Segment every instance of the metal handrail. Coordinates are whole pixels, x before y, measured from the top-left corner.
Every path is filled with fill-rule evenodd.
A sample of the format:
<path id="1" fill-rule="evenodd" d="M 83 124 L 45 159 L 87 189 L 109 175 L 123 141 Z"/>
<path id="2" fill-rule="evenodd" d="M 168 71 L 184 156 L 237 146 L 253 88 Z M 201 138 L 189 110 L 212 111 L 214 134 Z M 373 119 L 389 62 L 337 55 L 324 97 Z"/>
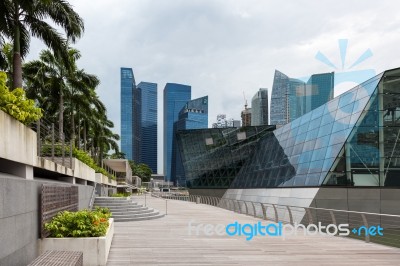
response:
<path id="1" fill-rule="evenodd" d="M 92 193 L 89 204 L 89 210 L 92 210 L 94 202 L 94 198 L 97 185 L 97 183 L 94 184 L 96 185 L 94 185 Z"/>
<path id="2" fill-rule="evenodd" d="M 373 216 L 379 218 L 379 224 L 386 218 L 398 219 L 397 223 L 393 223 L 389 220 L 384 221 L 388 227 L 387 238 L 381 237 L 376 237 L 381 239 L 379 243 L 394 246 L 400 247 L 400 215 L 375 213 L 355 211 L 339 210 L 327 208 L 310 207 L 306 207 L 290 205 L 284 205 L 258 202 L 232 199 L 197 195 L 177 196 L 171 194 L 167 195 L 161 195 L 161 197 L 179 200 L 187 200 L 191 202 L 197 202 L 196 198 L 199 198 L 200 202 L 209 205 L 256 217 L 259 217 L 265 220 L 274 220 L 276 223 L 281 222 L 288 223 L 294 225 L 295 223 L 295 213 L 301 213 L 301 223 L 310 225 L 315 223 L 330 223 L 336 225 L 338 224 L 338 220 L 343 219 L 353 226 L 363 226 L 368 229 L 370 224 L 377 224 L 375 220 L 371 223 L 371 219 L 366 216 Z M 366 242 L 370 242 L 371 238 L 367 233 L 364 238 Z M 350 216 L 353 214 L 359 215 L 360 220 Z M 160 197 L 160 194 L 152 193 L 152 196 Z M 256 205 L 257 206 L 261 207 L 261 211 L 257 211 Z M 284 220 L 286 213 L 288 216 L 288 220 Z M 272 216 L 268 216 L 268 212 L 272 212 Z M 242 207 L 243 203 L 245 207 L 245 213 Z M 394 236 L 398 238 L 393 240 Z M 317 212 L 324 212 L 322 214 Z M 397 241 L 394 243 L 391 241 Z M 385 243 L 382 239 L 386 241 Z"/>

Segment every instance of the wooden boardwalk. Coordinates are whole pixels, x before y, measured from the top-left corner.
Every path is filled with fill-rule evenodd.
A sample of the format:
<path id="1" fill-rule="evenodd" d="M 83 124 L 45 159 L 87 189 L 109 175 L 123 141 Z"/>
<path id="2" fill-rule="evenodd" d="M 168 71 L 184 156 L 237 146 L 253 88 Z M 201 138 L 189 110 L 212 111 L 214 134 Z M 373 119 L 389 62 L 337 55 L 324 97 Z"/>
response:
<path id="1" fill-rule="evenodd" d="M 168 213 L 164 218 L 146 221 L 127 222 L 115 223 L 115 232 L 109 256 L 107 265 L 111 266 L 132 265 L 292 265 L 395 265 L 400 265 L 400 249 L 393 248 L 346 238 L 326 236 L 326 235 L 281 237 L 257 236 L 247 242 L 244 236 L 206 236 L 203 231 L 197 237 L 195 227 L 189 235 L 188 225 L 191 220 L 193 225 L 200 224 L 222 224 L 226 225 L 236 221 L 240 223 L 258 223 L 259 219 L 207 205 L 172 200 L 168 200 Z M 147 205 L 165 213 L 165 200 L 151 197 L 147 194 Z M 144 196 L 134 197 L 139 203 L 144 203 Z"/>

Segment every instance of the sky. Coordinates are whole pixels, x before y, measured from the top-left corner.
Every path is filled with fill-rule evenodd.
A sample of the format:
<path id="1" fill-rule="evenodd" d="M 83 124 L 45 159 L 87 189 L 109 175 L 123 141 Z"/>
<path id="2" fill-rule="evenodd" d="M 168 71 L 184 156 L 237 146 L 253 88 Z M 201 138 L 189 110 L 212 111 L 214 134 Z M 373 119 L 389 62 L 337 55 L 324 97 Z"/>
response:
<path id="1" fill-rule="evenodd" d="M 248 0 L 101 0 L 91 1 L 73 0 L 69 2 L 85 21 L 85 35 L 73 46 L 81 51 L 82 57 L 78 62 L 78 66 L 99 77 L 101 81 L 98 92 L 102 101 L 106 104 L 109 118 L 115 123 L 115 132 L 120 134 L 120 67 L 133 67 L 136 82 L 144 81 L 158 83 L 158 172 L 162 173 L 163 129 L 162 97 L 164 86 L 168 82 L 192 85 L 192 99 L 209 95 L 209 126 L 216 121 L 217 114 L 226 114 L 228 118 L 240 119 L 240 112 L 244 108 L 245 98 L 249 103 L 259 88 L 267 88 L 271 94 L 274 71 L 278 70 L 293 78 L 306 77 L 314 73 L 336 72 L 341 73 L 357 73 L 364 70 L 377 74 L 387 69 L 400 67 L 400 22 L 400 1 L 384 1 L 290 0 L 284 1 Z M 36 59 L 44 45 L 39 41 L 33 39 L 27 60 Z M 353 87 L 357 83 L 351 79 L 340 82 L 335 88 L 335 96 Z M 318 51 L 324 55 L 337 69 L 315 58 Z M 338 40 L 347 40 L 347 49 L 339 49 Z M 364 53 L 368 54 L 362 62 L 350 68 Z"/>

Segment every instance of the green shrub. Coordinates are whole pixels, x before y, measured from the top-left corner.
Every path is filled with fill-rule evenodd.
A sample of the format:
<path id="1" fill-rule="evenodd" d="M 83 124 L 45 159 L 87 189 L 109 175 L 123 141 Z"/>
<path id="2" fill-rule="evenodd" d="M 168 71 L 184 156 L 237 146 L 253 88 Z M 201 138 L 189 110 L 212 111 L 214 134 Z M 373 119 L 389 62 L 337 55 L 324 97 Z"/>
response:
<path id="1" fill-rule="evenodd" d="M 50 222 L 45 224 L 45 229 L 50 232 L 50 237 L 62 238 L 65 237 L 96 237 L 105 236 L 109 225 L 108 219 L 111 215 L 110 211 L 105 208 L 97 208 L 93 211 L 83 210 L 76 212 L 63 211 L 57 214 Z"/>
<path id="2" fill-rule="evenodd" d="M 0 71 L 0 109 L 13 117 L 24 124 L 29 124 L 38 120 L 42 117 L 42 109 L 35 107 L 34 101 L 26 98 L 25 91 L 21 88 L 17 88 L 11 91 L 10 91 L 6 85 L 7 77 L 6 73 Z"/>
<path id="3" fill-rule="evenodd" d="M 84 151 L 76 148 L 74 147 L 72 153 L 73 157 L 79 160 L 93 169 L 94 169 L 96 173 L 100 173 L 114 180 L 116 180 L 115 176 L 109 173 L 103 168 L 98 166 L 90 155 Z M 41 147 L 41 155 L 47 157 L 45 156 L 50 157 L 52 151 L 51 144 L 43 144 Z M 54 145 L 54 156 L 59 157 L 63 156 L 62 155 L 62 145 L 58 143 Z M 70 147 L 67 145 L 68 146 L 64 146 L 64 154 L 65 156 L 69 156 L 70 151 Z"/>

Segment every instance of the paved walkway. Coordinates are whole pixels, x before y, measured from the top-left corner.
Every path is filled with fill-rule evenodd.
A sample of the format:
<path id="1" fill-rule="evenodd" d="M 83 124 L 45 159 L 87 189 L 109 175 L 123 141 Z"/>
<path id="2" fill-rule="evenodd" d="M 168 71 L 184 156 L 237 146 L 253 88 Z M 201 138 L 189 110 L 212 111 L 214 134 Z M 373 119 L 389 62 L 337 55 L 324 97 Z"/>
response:
<path id="1" fill-rule="evenodd" d="M 203 231 L 198 237 L 194 225 L 199 224 L 222 224 L 226 225 L 235 221 L 254 224 L 261 220 L 252 217 L 215 207 L 206 205 L 180 201 L 168 200 L 168 216 L 155 220 L 115 223 L 115 232 L 108 260 L 108 266 L 135 265 L 271 265 L 373 265 L 399 265 L 400 257 L 400 249 L 393 248 L 351 239 L 321 235 L 315 236 L 292 236 L 285 239 L 281 237 L 257 236 L 250 241 L 246 241 L 244 236 L 206 236 Z M 165 200 L 151 197 L 147 194 L 147 205 L 165 212 Z M 191 220 L 193 225 L 192 235 L 189 234 L 188 225 Z M 133 198 L 140 203 L 144 203 L 144 196 Z"/>

